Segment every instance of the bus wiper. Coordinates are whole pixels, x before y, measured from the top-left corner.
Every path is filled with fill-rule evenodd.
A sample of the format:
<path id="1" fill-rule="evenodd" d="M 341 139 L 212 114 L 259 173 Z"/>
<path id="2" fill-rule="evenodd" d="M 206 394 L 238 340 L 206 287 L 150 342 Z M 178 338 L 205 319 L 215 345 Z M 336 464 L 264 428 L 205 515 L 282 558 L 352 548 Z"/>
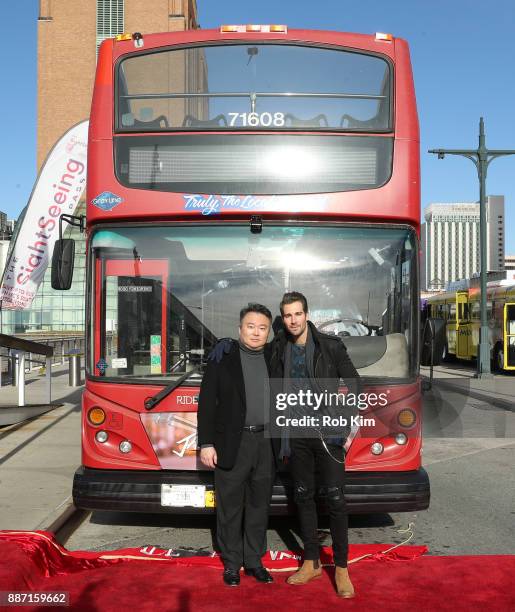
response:
<path id="1" fill-rule="evenodd" d="M 144 402 L 144 406 L 147 411 L 151 410 L 157 406 L 160 402 L 174 391 L 178 387 L 190 377 L 199 371 L 200 365 L 186 372 L 178 379 L 163 389 L 155 395 L 146 399 Z"/>

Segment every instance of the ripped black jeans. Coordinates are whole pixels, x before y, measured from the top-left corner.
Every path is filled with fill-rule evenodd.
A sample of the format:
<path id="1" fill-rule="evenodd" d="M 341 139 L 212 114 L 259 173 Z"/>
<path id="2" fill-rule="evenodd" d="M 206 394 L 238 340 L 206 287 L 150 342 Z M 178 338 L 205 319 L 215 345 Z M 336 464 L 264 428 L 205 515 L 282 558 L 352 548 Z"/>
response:
<path id="1" fill-rule="evenodd" d="M 345 476 L 344 464 L 338 462 L 330 456 L 319 438 L 293 438 L 291 442 L 290 466 L 294 484 L 294 494 L 298 512 L 304 549 L 304 560 L 319 560 L 319 540 L 317 531 L 318 521 L 315 497 L 318 493 L 320 499 L 328 507 L 335 565 L 342 567 L 347 567 L 348 545 L 348 521 L 346 505 L 344 496 Z M 331 455 L 341 461 L 344 457 L 343 447 L 326 443 Z"/>

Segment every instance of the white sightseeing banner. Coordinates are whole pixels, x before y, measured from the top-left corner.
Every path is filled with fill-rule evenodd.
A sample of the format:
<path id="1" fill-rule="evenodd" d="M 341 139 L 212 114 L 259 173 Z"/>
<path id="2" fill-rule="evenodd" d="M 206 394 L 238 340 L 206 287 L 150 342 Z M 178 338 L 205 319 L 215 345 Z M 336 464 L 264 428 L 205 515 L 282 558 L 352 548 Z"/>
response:
<path id="1" fill-rule="evenodd" d="M 0 291 L 1 308 L 9 310 L 22 310 L 28 308 L 36 294 L 52 256 L 54 245 L 59 236 L 59 218 L 61 214 L 73 214 L 84 190 L 86 183 L 88 126 L 90 122 L 86 120 L 74 126 L 63 135 L 50 152 L 38 176 L 6 266 Z"/>

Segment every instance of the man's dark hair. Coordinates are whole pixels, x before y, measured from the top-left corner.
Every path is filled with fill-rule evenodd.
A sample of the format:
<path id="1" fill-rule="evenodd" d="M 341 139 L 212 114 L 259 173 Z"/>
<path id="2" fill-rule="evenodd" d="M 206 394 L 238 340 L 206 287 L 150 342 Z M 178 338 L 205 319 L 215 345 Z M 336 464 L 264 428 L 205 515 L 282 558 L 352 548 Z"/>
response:
<path id="1" fill-rule="evenodd" d="M 301 302 L 303 308 L 303 312 L 308 313 L 308 306 L 306 297 L 300 292 L 292 291 L 293 292 L 288 292 L 284 294 L 280 304 L 280 311 L 283 316 L 283 307 L 286 305 L 291 304 L 295 302 Z"/>
<path id="2" fill-rule="evenodd" d="M 272 322 L 272 315 L 270 311 L 266 306 L 256 303 L 249 303 L 246 307 L 242 308 L 240 312 L 240 324 L 245 316 L 249 313 L 257 313 L 261 314 L 265 316 Z"/>

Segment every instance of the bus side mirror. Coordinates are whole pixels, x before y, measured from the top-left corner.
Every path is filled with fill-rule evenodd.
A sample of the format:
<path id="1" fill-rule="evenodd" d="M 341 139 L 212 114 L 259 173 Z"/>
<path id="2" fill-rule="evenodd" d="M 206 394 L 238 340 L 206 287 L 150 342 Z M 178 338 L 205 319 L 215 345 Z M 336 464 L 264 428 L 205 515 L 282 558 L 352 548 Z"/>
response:
<path id="1" fill-rule="evenodd" d="M 69 290 L 72 283 L 74 265 L 75 247 L 75 243 L 73 239 L 60 239 L 55 242 L 52 259 L 51 285 L 53 289 L 62 290 Z"/>
<path id="2" fill-rule="evenodd" d="M 421 346 L 420 365 L 425 366 L 438 365 L 441 363 L 446 340 L 446 329 L 445 320 L 440 318 L 427 318 L 423 329 Z"/>

